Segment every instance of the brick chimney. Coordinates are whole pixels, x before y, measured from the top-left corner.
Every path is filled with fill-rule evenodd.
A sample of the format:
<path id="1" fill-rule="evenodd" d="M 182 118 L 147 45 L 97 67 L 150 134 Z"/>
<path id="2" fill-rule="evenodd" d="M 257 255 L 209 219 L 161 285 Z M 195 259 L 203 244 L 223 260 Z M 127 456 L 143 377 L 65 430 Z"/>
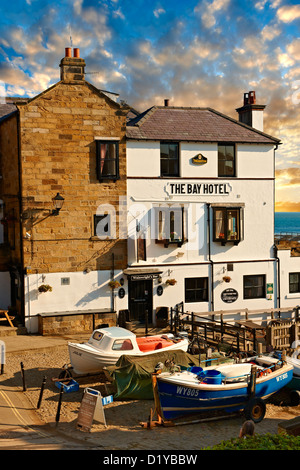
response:
<path id="1" fill-rule="evenodd" d="M 265 108 L 265 105 L 260 105 L 256 104 L 256 96 L 255 91 L 249 91 L 248 93 L 244 93 L 244 105 L 241 107 L 236 109 L 239 115 L 239 122 L 246 124 L 258 130 L 263 132 L 263 112 Z"/>
<path id="2" fill-rule="evenodd" d="M 83 82 L 85 78 L 84 79 L 85 73 L 85 62 L 80 56 L 80 52 L 78 48 L 74 48 L 73 53 L 73 58 L 72 55 L 72 48 L 69 47 L 65 49 L 65 57 L 61 60 L 60 64 L 61 74 L 61 81 L 68 83 L 74 83 Z"/>

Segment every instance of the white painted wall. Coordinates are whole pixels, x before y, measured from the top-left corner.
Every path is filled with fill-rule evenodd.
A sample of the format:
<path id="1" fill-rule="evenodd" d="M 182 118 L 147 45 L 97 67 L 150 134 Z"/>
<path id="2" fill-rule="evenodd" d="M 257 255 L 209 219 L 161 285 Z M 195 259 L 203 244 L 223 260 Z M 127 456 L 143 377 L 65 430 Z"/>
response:
<path id="1" fill-rule="evenodd" d="M 25 277 L 25 325 L 30 333 L 38 332 L 38 319 L 37 315 L 40 313 L 103 309 L 111 309 L 114 307 L 116 311 L 127 308 L 127 282 L 126 278 L 121 271 L 116 271 L 114 279 L 118 280 L 123 276 L 125 283 L 123 287 L 126 293 L 125 299 L 119 299 L 117 288 L 114 292 L 114 303 L 112 297 L 112 291 L 108 284 L 110 277 L 110 271 L 92 271 L 88 273 L 80 272 L 50 273 L 44 274 L 31 274 Z M 43 284 L 49 284 L 52 288 L 52 292 L 40 293 L 37 288 Z M 61 278 L 70 278 L 70 285 L 64 285 L 61 284 Z"/>
<path id="2" fill-rule="evenodd" d="M 159 267 L 163 272 L 163 295 L 157 296 L 158 281 L 153 281 L 153 319 L 158 306 L 173 306 L 184 300 L 184 279 L 188 277 L 211 277 L 207 232 L 207 204 L 238 205 L 244 208 L 244 239 L 237 245 L 228 242 L 224 247 L 219 243 L 211 241 L 211 259 L 214 263 L 214 310 L 249 309 L 269 309 L 277 306 L 276 262 L 273 251 L 274 237 L 274 147 L 269 145 L 238 144 L 237 149 L 237 178 L 217 178 L 218 169 L 217 160 L 217 143 L 180 143 L 180 178 L 159 178 L 160 158 L 159 142 L 134 142 L 130 141 L 127 150 L 128 180 L 127 184 L 128 196 L 128 218 L 129 230 L 128 255 L 129 265 L 142 267 L 153 266 Z M 185 204 L 188 212 L 188 242 L 180 247 L 171 245 L 167 248 L 151 239 L 151 213 L 154 217 L 153 206 L 177 204 Z M 261 299 L 244 299 L 243 290 L 244 275 L 266 275 L 266 284 L 273 284 L 273 293 Z M 183 184 L 186 190 L 186 184 L 198 185 L 203 184 L 220 184 L 226 185 L 228 194 L 199 194 L 175 193 L 171 191 L 171 184 Z M 136 261 L 136 224 L 137 220 L 146 234 L 147 261 Z M 227 304 L 222 301 L 221 294 L 226 288 L 232 288 L 238 291 L 238 298 L 233 304 Z M 185 304 L 186 311 L 205 312 L 210 310 L 210 302 L 200 302 L 195 304 Z M 192 164 L 191 159 L 200 152 L 208 159 L 206 164 L 197 166 Z M 164 282 L 168 277 L 175 278 L 177 282 L 176 286 L 167 286 Z M 226 273 L 227 263 L 234 263 L 234 272 Z M 227 274 L 231 276 L 231 282 L 227 284 L 221 279 Z"/>
<path id="3" fill-rule="evenodd" d="M 289 293 L 289 273 L 293 273 L 297 272 L 300 273 L 300 257 L 292 257 L 290 250 L 278 250 L 278 257 L 280 261 L 279 267 L 280 277 L 280 289 L 282 294 L 281 297 L 281 307 L 294 307 L 300 305 L 300 293 Z"/>

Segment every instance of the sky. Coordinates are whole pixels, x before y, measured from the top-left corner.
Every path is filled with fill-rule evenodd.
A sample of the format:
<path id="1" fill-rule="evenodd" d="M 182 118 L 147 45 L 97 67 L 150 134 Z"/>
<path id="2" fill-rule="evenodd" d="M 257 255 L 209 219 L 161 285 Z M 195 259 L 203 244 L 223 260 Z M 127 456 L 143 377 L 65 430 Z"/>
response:
<path id="1" fill-rule="evenodd" d="M 78 47 L 86 63 L 86 80 L 99 88 L 120 94 L 120 98 L 141 112 L 154 105 L 163 105 L 166 98 L 171 106 L 191 106 L 210 107 L 238 120 L 236 108 L 243 106 L 243 93 L 255 90 L 258 104 L 266 105 L 264 113 L 264 131 L 283 141 L 277 150 L 275 163 L 276 181 L 275 199 L 277 211 L 300 211 L 300 3 L 295 1 L 275 0 L 63 0 L 58 2 L 47 0 L 0 0 L 0 96 L 14 96 L 33 97 L 60 80 L 59 64 L 67 46 Z"/>

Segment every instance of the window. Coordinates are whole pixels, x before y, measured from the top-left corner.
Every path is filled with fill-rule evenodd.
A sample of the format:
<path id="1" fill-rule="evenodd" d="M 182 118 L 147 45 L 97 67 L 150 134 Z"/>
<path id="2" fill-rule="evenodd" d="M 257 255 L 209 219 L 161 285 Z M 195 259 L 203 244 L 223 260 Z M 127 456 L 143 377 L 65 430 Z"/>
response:
<path id="1" fill-rule="evenodd" d="M 266 298 L 266 284 L 265 275 L 246 275 L 248 276 L 244 276 L 244 299 Z"/>
<path id="2" fill-rule="evenodd" d="M 111 179 L 115 180 L 119 178 L 119 143 L 116 141 L 102 141 L 98 140 L 96 143 L 97 174 L 98 181 L 105 179 Z"/>
<path id="3" fill-rule="evenodd" d="M 118 340 L 115 340 L 112 347 L 112 350 L 117 350 L 115 351 L 124 350 L 132 350 L 133 348 L 133 346 L 131 340 L 127 339 L 126 340 L 122 339 Z"/>
<path id="4" fill-rule="evenodd" d="M 237 244 L 242 240 L 241 231 L 242 226 L 241 221 L 243 213 L 242 208 L 224 207 L 213 207 L 213 241 L 220 241 L 224 246 L 226 242 L 233 242 Z"/>
<path id="5" fill-rule="evenodd" d="M 225 145 L 218 145 L 218 176 L 221 177 L 232 177 L 236 175 L 235 172 L 235 146 L 231 144 L 232 145 L 223 144 Z"/>
<path id="6" fill-rule="evenodd" d="M 103 334 L 97 331 L 95 331 L 92 337 L 94 340 L 100 341 L 102 339 L 103 335 Z"/>
<path id="7" fill-rule="evenodd" d="M 167 246 L 171 243 L 175 243 L 180 246 L 187 241 L 187 211 L 184 207 L 175 207 L 156 207 L 156 218 L 155 227 L 156 231 L 155 235 L 156 243 L 164 243 L 165 246 Z"/>
<path id="8" fill-rule="evenodd" d="M 161 172 L 161 176 L 179 176 L 179 143 L 160 143 L 160 154 Z"/>
<path id="9" fill-rule="evenodd" d="M 94 215 L 94 236 L 96 236 L 99 238 L 106 238 L 104 239 L 111 237 L 111 218 L 110 214 L 105 213 L 105 214 L 98 215 Z"/>
<path id="10" fill-rule="evenodd" d="M 208 280 L 207 276 L 202 278 L 186 278 L 185 281 L 185 301 L 186 303 L 197 302 L 203 302 L 208 301 Z"/>
<path id="11" fill-rule="evenodd" d="M 300 273 L 289 273 L 289 293 L 299 293 L 300 291 Z"/>

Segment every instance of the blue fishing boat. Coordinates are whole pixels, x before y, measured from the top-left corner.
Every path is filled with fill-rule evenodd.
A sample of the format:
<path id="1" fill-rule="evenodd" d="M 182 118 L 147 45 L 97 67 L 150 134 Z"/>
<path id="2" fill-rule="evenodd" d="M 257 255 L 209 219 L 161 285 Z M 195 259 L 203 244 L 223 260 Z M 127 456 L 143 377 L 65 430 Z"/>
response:
<path id="1" fill-rule="evenodd" d="M 155 391 L 161 415 L 164 420 L 170 420 L 204 412 L 217 411 L 234 412 L 243 410 L 247 419 L 251 419 L 255 422 L 260 422 L 264 417 L 266 409 L 265 400 L 288 384 L 293 378 L 293 366 L 274 357 L 261 355 L 246 359 L 239 363 L 220 365 L 216 367 L 196 368 L 173 373 L 162 372 L 156 376 L 156 382 Z"/>

